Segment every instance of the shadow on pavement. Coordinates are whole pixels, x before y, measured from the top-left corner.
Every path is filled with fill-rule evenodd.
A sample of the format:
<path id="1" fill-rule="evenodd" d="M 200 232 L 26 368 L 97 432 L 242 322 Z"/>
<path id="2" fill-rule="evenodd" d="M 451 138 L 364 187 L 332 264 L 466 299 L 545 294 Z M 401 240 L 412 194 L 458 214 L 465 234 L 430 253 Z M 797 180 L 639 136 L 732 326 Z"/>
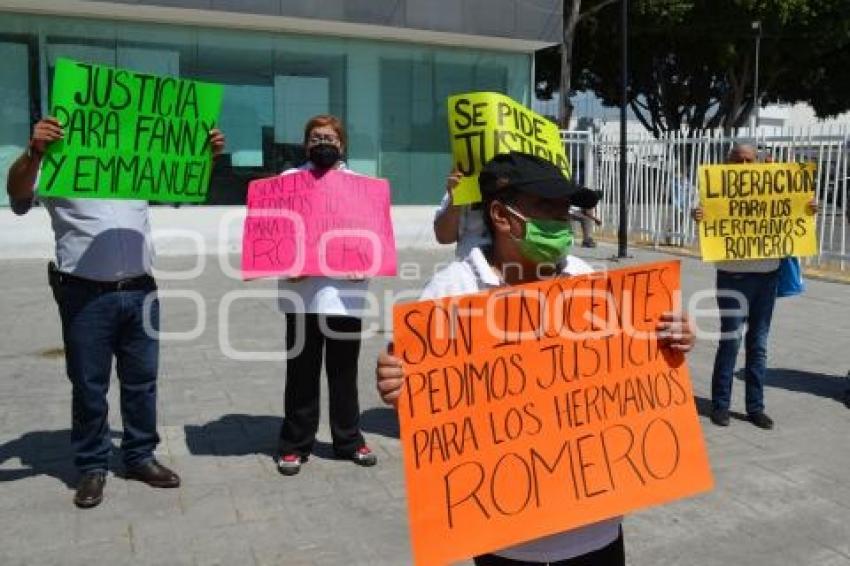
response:
<path id="1" fill-rule="evenodd" d="M 364 432 L 381 435 L 386 437 L 399 439 L 400 435 L 399 423 L 396 411 L 386 407 L 370 408 L 361 414 L 361 427 Z"/>
<path id="2" fill-rule="evenodd" d="M 184 429 L 187 447 L 192 455 L 242 456 L 259 454 L 271 457 L 275 455 L 278 435 L 282 418 L 275 416 L 263 416 L 240 414 L 228 414 L 203 425 L 185 425 Z"/>
<path id="3" fill-rule="evenodd" d="M 56 478 L 70 488 L 75 488 L 78 474 L 74 466 L 70 438 L 71 433 L 70 429 L 28 432 L 18 438 L 0 445 L 0 465 L 6 465 L 0 471 L 0 483 L 10 482 L 42 475 Z M 120 450 L 114 446 L 110 458 L 110 469 L 120 469 Z M 7 461 L 18 459 L 21 467 L 11 468 Z M 110 431 L 111 439 L 120 439 L 120 432 Z"/>
<path id="4" fill-rule="evenodd" d="M 766 386 L 783 389 L 790 391 L 806 393 L 830 399 L 844 403 L 846 399 L 845 395 L 850 387 L 850 379 L 840 374 L 833 375 L 783 368 L 772 368 L 767 371 Z"/>
<path id="5" fill-rule="evenodd" d="M 243 456 L 255 454 L 276 458 L 278 440 L 282 419 L 278 416 L 261 416 L 241 414 L 228 414 L 203 425 L 184 425 L 186 443 L 189 451 L 192 455 L 217 456 Z M 361 414 L 361 427 L 363 431 L 398 438 L 398 426 L 394 411 L 389 409 L 370 409 Z M 337 459 L 331 444 L 316 439 L 311 454 L 322 459 Z"/>

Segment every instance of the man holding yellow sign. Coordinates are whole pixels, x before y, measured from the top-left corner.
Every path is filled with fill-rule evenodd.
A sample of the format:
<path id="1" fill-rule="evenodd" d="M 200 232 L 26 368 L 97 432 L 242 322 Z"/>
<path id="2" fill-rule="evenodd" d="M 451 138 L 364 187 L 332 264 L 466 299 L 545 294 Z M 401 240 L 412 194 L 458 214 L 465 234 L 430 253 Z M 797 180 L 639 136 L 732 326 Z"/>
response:
<path id="1" fill-rule="evenodd" d="M 756 150 L 750 145 L 734 145 L 724 166 L 701 166 L 698 174 L 701 205 L 693 211 L 693 218 L 698 221 L 703 260 L 715 262 L 717 270 L 716 288 L 721 330 L 712 377 L 712 406 L 711 421 L 718 426 L 729 426 L 731 393 L 736 360 L 746 322 L 745 402 L 748 419 L 759 428 L 772 429 L 774 422 L 764 411 L 764 390 L 768 337 L 776 298 L 781 257 L 816 255 L 815 222 L 815 170 L 811 164 L 756 164 Z"/>

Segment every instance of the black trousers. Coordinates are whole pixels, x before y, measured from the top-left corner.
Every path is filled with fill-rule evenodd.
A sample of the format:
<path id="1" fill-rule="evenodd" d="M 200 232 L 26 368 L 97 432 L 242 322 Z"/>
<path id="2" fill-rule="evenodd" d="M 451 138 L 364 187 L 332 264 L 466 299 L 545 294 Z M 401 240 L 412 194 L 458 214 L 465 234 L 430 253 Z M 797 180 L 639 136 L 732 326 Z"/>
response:
<path id="1" fill-rule="evenodd" d="M 618 538 L 610 544 L 598 550 L 566 560 L 546 563 L 519 561 L 505 558 L 490 554 L 475 557 L 474 562 L 476 566 L 541 566 L 547 564 L 551 566 L 625 566 L 625 559 L 623 534 L 621 530 Z"/>
<path id="2" fill-rule="evenodd" d="M 329 418 L 334 450 L 339 457 L 348 457 L 366 443 L 360 432 L 357 377 L 362 325 L 360 318 L 345 316 L 331 316 L 299 313 L 286 315 L 286 345 L 288 354 L 284 406 L 284 421 L 280 432 L 279 451 L 280 455 L 293 453 L 305 457 L 311 452 L 318 427 L 320 411 L 320 384 L 323 350 L 329 390 Z"/>

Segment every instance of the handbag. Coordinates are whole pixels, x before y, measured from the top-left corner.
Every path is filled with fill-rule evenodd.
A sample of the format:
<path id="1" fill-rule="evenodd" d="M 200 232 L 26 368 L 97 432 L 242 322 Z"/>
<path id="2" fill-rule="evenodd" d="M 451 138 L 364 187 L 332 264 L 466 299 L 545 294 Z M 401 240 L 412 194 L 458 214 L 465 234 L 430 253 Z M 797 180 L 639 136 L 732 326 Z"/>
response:
<path id="1" fill-rule="evenodd" d="M 777 297 L 789 297 L 802 294 L 805 290 L 805 285 L 802 275 L 802 269 L 798 257 L 786 257 L 780 260 L 780 266 L 778 272 L 777 293 Z"/>

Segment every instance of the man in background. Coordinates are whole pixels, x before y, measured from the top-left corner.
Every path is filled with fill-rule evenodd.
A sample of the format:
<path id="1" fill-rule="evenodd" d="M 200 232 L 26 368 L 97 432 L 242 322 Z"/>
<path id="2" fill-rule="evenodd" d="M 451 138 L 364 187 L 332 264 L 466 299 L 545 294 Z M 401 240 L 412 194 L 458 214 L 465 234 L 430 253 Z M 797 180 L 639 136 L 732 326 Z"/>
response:
<path id="1" fill-rule="evenodd" d="M 746 354 L 745 369 L 745 400 L 747 419 L 757 427 L 768 430 L 774 428 L 774 421 L 765 413 L 764 396 L 768 338 L 775 304 L 780 259 L 754 259 L 754 260 L 715 261 L 716 273 L 717 302 L 720 313 L 721 335 L 715 358 L 712 379 L 712 411 L 709 419 L 717 426 L 729 426 L 732 385 L 737 356 L 743 336 Z M 725 161 L 730 164 L 753 163 L 757 162 L 757 152 L 753 146 L 734 144 Z M 703 211 L 700 205 L 693 212 L 693 219 L 699 222 L 703 220 Z M 810 213 L 817 213 L 814 201 L 810 206 Z M 743 328 L 745 324 L 747 329 L 745 334 Z"/>

